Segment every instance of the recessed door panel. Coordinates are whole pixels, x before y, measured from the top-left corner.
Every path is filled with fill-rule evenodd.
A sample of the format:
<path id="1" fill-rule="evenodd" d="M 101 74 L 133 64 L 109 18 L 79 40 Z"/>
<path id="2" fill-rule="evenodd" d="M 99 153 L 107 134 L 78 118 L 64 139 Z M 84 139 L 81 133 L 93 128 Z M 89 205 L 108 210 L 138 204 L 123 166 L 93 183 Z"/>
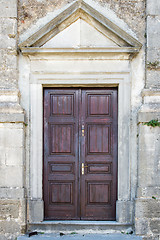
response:
<path id="1" fill-rule="evenodd" d="M 50 220 L 59 219 L 63 220 L 67 219 L 100 220 L 115 220 L 117 192 L 117 88 L 96 88 L 92 89 L 86 88 L 77 88 L 53 89 L 49 88 L 44 90 L 44 192 L 45 218 Z"/>

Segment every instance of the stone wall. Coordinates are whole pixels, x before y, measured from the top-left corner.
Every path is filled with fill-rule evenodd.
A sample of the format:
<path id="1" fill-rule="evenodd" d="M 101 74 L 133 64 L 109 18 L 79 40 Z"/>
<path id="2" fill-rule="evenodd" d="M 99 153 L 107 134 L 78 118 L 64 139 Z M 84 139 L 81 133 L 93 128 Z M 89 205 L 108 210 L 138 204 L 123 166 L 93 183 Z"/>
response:
<path id="1" fill-rule="evenodd" d="M 15 239 L 16 236 L 25 231 L 26 225 L 26 216 L 25 187 L 24 189 L 25 184 L 24 180 L 25 172 L 25 162 L 24 153 L 25 135 L 24 114 L 22 109 L 17 101 L 18 97 L 16 92 L 6 90 L 2 91 L 1 89 L 0 94 L 0 101 L 1 99 L 0 108 L 0 239 L 8 240 L 9 239 Z"/>
<path id="2" fill-rule="evenodd" d="M 18 76 L 17 53 L 17 0 L 0 0 L 0 239 L 8 240 L 9 239 L 14 239 L 19 233 L 24 231 L 25 227 L 25 215 L 24 182 L 24 167 L 25 163 L 24 158 L 24 115 L 23 110 L 19 104 L 19 92 L 17 88 L 18 84 Z"/>
<path id="3" fill-rule="evenodd" d="M 135 213 L 135 225 L 137 234 L 147 236 L 143 239 L 149 239 L 158 240 L 160 236 L 160 127 L 154 127 L 145 125 L 143 124 L 153 120 L 160 120 L 160 60 L 160 44 L 159 40 L 160 36 L 160 0 L 147 0 L 146 36 L 147 40 L 146 51 L 146 89 L 143 90 L 142 94 L 143 100 L 143 104 L 139 112 L 139 155 L 138 178 L 138 184 L 136 204 Z"/>
<path id="4" fill-rule="evenodd" d="M 146 236 L 146 239 L 159 239 L 160 231 L 160 184 L 159 186 L 160 180 L 160 146 L 159 148 L 160 142 L 160 127 L 154 127 L 143 125 L 143 123 L 140 123 L 139 128 L 139 164 L 138 179 L 137 200 L 136 198 L 135 222 L 136 232 L 137 234 Z M 146 113 L 141 112 L 139 116 L 142 121 L 142 116 L 144 117 L 143 120 L 147 122 Z M 151 114 L 154 116 L 154 113 Z"/>
<path id="5" fill-rule="evenodd" d="M 146 20 L 147 28 L 147 67 L 146 86 L 146 88 L 160 88 L 160 40 L 159 42 L 160 34 L 160 30 L 159 32 L 160 26 L 160 1 L 158 0 L 147 0 L 147 16 Z"/>
<path id="6" fill-rule="evenodd" d="M 40 19 L 50 13 L 74 1 L 68 0 L 0 0 L 0 99 L 0 239 L 14 239 L 20 233 L 25 231 L 26 223 L 26 191 L 29 194 L 29 150 L 25 155 L 26 147 L 26 133 L 29 137 L 29 130 L 25 124 L 24 111 L 20 105 L 20 94 L 18 88 L 18 54 L 17 47 L 19 36 L 23 34 Z M 131 142 L 133 143 L 132 147 L 136 153 L 138 148 L 138 170 L 136 168 L 132 173 L 135 179 L 133 184 L 138 183 L 137 193 L 135 203 L 135 226 L 136 234 L 144 236 L 144 239 L 159 239 L 160 231 L 160 146 L 160 127 L 153 128 L 142 124 L 153 119 L 160 119 L 160 40 L 160 0 L 94 0 L 96 5 L 97 1 L 101 6 L 112 9 L 117 17 L 123 20 L 132 31 L 138 39 L 146 48 L 146 77 L 145 88 L 142 94 L 142 99 L 139 95 L 137 83 L 141 90 L 144 81 L 139 82 L 138 78 L 132 85 L 132 105 L 135 105 L 135 110 L 131 112 L 134 116 L 134 124 L 130 128 L 135 128 Z M 137 75 L 139 62 L 135 57 L 132 62 L 136 70 L 134 74 Z M 137 113 L 139 105 L 142 100 L 143 104 L 139 112 L 138 127 L 138 135 L 137 132 Z M 137 159 L 130 155 L 132 164 L 136 166 Z M 28 161 L 26 165 L 25 158 L 28 154 Z M 138 136 L 138 147 L 135 140 Z M 139 97 L 137 106 L 136 104 L 137 96 Z M 139 56 L 143 60 L 144 56 Z M 133 94 L 134 90 L 138 92 Z M 134 201 L 134 193 L 132 198 Z M 26 168 L 28 169 L 26 175 Z M 25 96 L 27 100 L 28 96 Z"/>
<path id="7" fill-rule="evenodd" d="M 11 1 L 0 0 L 0 52 L 0 77 L 1 81 L 0 82 L 0 88 L 2 88 L 15 89 L 17 85 L 17 50 L 16 52 L 17 46 L 17 0 L 9 0 Z"/>

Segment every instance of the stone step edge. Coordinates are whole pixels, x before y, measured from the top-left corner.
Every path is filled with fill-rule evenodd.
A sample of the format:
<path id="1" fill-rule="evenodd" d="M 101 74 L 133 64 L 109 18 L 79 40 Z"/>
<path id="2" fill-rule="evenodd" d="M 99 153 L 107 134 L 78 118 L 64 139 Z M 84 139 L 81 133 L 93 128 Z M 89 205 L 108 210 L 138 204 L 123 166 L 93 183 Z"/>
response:
<path id="1" fill-rule="evenodd" d="M 129 223 L 109 222 L 85 222 L 80 222 L 80 223 L 76 221 L 73 222 L 69 221 L 65 222 L 61 221 L 43 221 L 45 222 L 36 223 L 32 223 L 28 224 L 28 231 L 47 232 L 53 232 L 53 233 L 62 231 L 63 232 L 67 233 L 75 231 L 78 232 L 78 233 L 87 231 L 89 234 L 89 232 L 100 233 L 100 232 L 113 233 L 117 232 L 122 233 L 122 232 L 126 233 L 131 231 L 133 232 L 132 228 L 133 224 Z"/>
<path id="2" fill-rule="evenodd" d="M 73 221 L 75 220 L 67 221 L 61 221 L 55 220 L 54 221 L 50 221 L 34 222 L 27 223 L 30 225 L 82 225 L 86 226 L 88 225 L 92 226 L 96 225 L 113 226 L 131 226 L 134 224 L 132 223 L 127 223 L 112 221 Z"/>

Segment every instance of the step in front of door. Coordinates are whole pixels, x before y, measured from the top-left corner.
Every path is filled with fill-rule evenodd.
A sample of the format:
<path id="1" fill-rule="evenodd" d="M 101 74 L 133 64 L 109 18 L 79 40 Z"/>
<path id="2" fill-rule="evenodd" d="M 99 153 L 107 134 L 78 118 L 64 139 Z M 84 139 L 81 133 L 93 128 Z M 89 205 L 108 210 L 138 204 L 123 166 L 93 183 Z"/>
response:
<path id="1" fill-rule="evenodd" d="M 130 223 L 120 223 L 112 221 L 111 222 L 107 221 L 108 222 L 100 221 L 43 221 L 45 222 L 35 223 L 30 223 L 28 226 L 28 232 L 37 231 L 37 232 L 52 233 L 57 233 L 61 232 L 66 233 L 71 233 L 73 232 L 86 234 L 84 233 L 131 233 L 132 231 L 132 224 Z"/>
<path id="2" fill-rule="evenodd" d="M 69 240 L 105 240 L 142 240 L 142 238 L 141 236 L 137 236 L 133 234 L 124 234 L 120 233 L 106 234 L 76 234 L 76 233 L 61 235 L 57 233 L 51 233 L 49 234 L 40 234 L 34 235 L 30 238 L 33 240 Z M 30 239 L 29 235 L 22 235 L 24 236 L 19 236 L 17 240 L 30 240 Z"/>

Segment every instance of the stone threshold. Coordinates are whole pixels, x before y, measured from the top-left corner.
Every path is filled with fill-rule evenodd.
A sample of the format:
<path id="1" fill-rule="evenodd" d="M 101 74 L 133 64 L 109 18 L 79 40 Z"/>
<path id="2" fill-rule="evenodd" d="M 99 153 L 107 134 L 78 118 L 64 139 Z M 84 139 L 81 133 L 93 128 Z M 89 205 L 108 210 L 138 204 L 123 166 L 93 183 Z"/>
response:
<path id="1" fill-rule="evenodd" d="M 54 233 L 61 232 L 70 233 L 70 232 L 87 233 L 130 233 L 128 232 L 132 231 L 132 223 L 121 223 L 114 221 L 74 221 L 76 220 L 68 221 L 58 221 L 54 220 L 56 221 L 46 221 L 34 223 L 29 223 L 28 226 L 28 231 L 31 232 L 29 231 L 46 232 L 44 233 L 50 232 Z"/>

